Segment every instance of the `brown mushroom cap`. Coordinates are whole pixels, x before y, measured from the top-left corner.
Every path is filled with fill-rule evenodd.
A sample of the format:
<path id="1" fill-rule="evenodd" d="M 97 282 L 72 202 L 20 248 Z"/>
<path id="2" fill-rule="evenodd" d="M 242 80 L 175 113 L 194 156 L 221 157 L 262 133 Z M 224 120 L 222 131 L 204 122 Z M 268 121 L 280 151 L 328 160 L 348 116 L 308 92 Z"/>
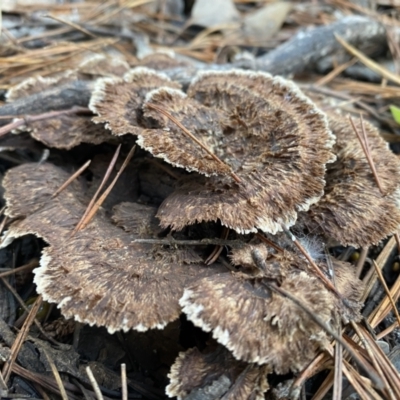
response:
<path id="1" fill-rule="evenodd" d="M 59 76 L 53 77 L 44 77 L 40 76 L 27 78 L 9 89 L 6 95 L 7 102 L 12 102 L 14 101 L 36 93 L 39 93 L 50 88 L 54 88 L 67 82 L 77 77 L 75 71 L 67 71 Z"/>
<path id="2" fill-rule="evenodd" d="M 147 93 L 162 86 L 179 89 L 180 85 L 176 82 L 172 82 L 166 75 L 144 67 L 138 67 L 125 74 L 123 78 L 107 78 L 99 79 L 96 84 L 91 97 L 89 108 L 98 116 L 93 118 L 94 123 L 105 123 L 106 128 L 111 129 L 114 135 L 123 135 L 129 133 L 136 134 L 140 133 L 142 129 L 140 120 L 141 118 L 141 107 Z"/>
<path id="3" fill-rule="evenodd" d="M 342 245 L 358 247 L 375 244 L 398 230 L 400 223 L 400 162 L 390 150 L 387 143 L 381 138 L 377 129 L 368 122 L 364 123 L 368 139 L 370 153 L 385 194 L 381 193 L 377 185 L 368 162 L 357 137 L 346 117 L 332 116 L 329 121 L 332 130 L 338 139 L 334 148 L 338 161 L 328 166 L 326 177 L 327 184 L 325 190 L 325 194 L 317 204 L 313 205 L 308 213 L 301 215 L 299 222 L 305 225 L 312 233 L 321 233 L 336 240 Z M 360 121 L 355 121 L 357 128 L 361 132 Z"/>
<path id="4" fill-rule="evenodd" d="M 161 88 L 148 93 L 143 108 L 145 118 L 151 119 L 152 125 L 157 124 L 157 128 L 143 130 L 138 136 L 137 144 L 155 156 L 163 159 L 167 162 L 175 166 L 184 168 L 188 171 L 197 171 L 207 176 L 214 175 L 227 175 L 231 172 L 229 167 L 213 158 L 190 138 L 173 122 L 157 110 L 150 108 L 149 103 L 168 111 L 170 115 L 176 118 L 196 137 L 201 139 L 202 143 L 215 153 L 219 153 L 220 138 L 222 134 L 221 121 L 223 117 L 222 113 L 207 107 L 188 97 L 184 92 L 169 88 Z"/>
<path id="5" fill-rule="evenodd" d="M 170 383 L 166 388 L 166 392 L 169 397 L 177 397 L 178 399 L 184 399 L 190 395 L 205 398 L 227 400 L 245 400 L 249 399 L 260 400 L 264 399 L 264 392 L 268 390 L 268 384 L 266 376 L 270 371 L 264 366 L 249 365 L 243 362 L 235 360 L 231 353 L 219 345 L 215 348 L 209 348 L 202 352 L 195 348 L 190 349 L 185 352 L 181 352 L 172 367 L 169 375 Z"/>
<path id="6" fill-rule="evenodd" d="M 130 67 L 128 63 L 124 60 L 122 58 L 109 55 L 99 54 L 95 54 L 88 57 L 82 61 L 78 67 L 79 74 L 84 74 L 92 76 L 104 77 L 109 76 L 122 76 L 129 71 Z"/>
<path id="7" fill-rule="evenodd" d="M 325 333 L 302 311 L 291 301 L 269 291 L 260 279 L 252 280 L 226 273 L 203 279 L 186 289 L 180 303 L 189 320 L 207 332 L 212 331 L 214 339 L 229 349 L 237 359 L 261 365 L 267 364 L 278 373 L 284 374 L 290 371 L 299 371 L 315 356 L 318 349 L 327 339 Z M 289 292 L 294 293 L 325 322 L 330 322 L 332 314 L 332 298 L 316 279 L 303 272 L 290 274 L 284 281 L 281 287 Z"/>
<path id="8" fill-rule="evenodd" d="M 289 227 L 295 223 L 298 211 L 306 210 L 323 195 L 325 164 L 334 160 L 331 150 L 334 140 L 329 130 L 325 116 L 294 84 L 279 77 L 272 77 L 268 74 L 239 71 L 202 73 L 193 81 L 188 90 L 188 96 L 208 107 L 222 112 L 224 117 L 220 122 L 221 129 L 213 132 L 216 137 L 213 149 L 216 155 L 230 166 L 242 182 L 238 184 L 229 177 L 219 176 L 204 180 L 190 180 L 164 201 L 157 213 L 163 227 L 169 226 L 178 230 L 194 222 L 220 220 L 222 224 L 241 233 L 261 230 L 272 233 L 280 231 L 283 225 Z M 181 148 L 182 134 L 175 137 L 175 130 L 168 140 L 176 140 L 174 152 L 188 153 L 186 147 Z M 193 150 L 198 145 L 192 143 Z M 166 137 L 170 132 L 163 132 Z M 169 109 L 174 110 L 171 103 Z"/>
<path id="9" fill-rule="evenodd" d="M 212 332 L 214 338 L 232 352 L 236 359 L 248 362 L 267 365 L 280 375 L 291 371 L 298 371 L 305 367 L 315 356 L 318 349 L 324 346 L 328 338 L 323 329 L 291 300 L 271 291 L 264 283 L 272 281 L 258 276 L 254 277 L 241 273 L 227 273 L 204 278 L 185 289 L 184 294 L 180 301 L 187 318 L 197 326 L 208 332 Z M 264 261 L 272 272 L 278 262 L 284 271 L 279 278 L 279 287 L 293 295 L 329 326 L 336 326 L 334 316 L 338 309 L 338 300 L 318 279 L 293 267 L 304 267 L 306 262 L 286 251 L 282 254 L 272 255 Z M 348 265 L 334 265 L 337 276 L 338 290 L 352 301 L 358 301 L 361 292 L 357 287 L 357 279 Z M 359 318 L 359 304 L 354 304 L 354 315 Z"/>
<path id="10" fill-rule="evenodd" d="M 81 184 L 75 180 L 59 197 L 51 198 L 56 189 L 67 179 L 68 174 L 59 168 L 49 164 L 24 164 L 8 171 L 3 182 L 8 209 L 7 215 L 24 219 L 14 222 L 10 227 L 1 246 L 5 246 L 15 238 L 31 233 L 44 239 L 49 245 L 43 252 L 40 267 L 34 271 L 37 290 L 46 301 L 57 303 L 63 315 L 67 318 L 73 317 L 79 321 L 106 327 L 110 333 L 120 329 L 126 330 L 133 329 L 142 331 L 152 328 L 161 328 L 178 317 L 181 311 L 178 301 L 186 285 L 203 277 L 218 271 L 220 267 L 206 268 L 203 263 L 195 262 L 185 248 L 172 248 L 132 242 L 134 235 L 126 232 L 113 224 L 104 212 L 99 211 L 87 227 L 71 237 L 71 233 L 83 214 L 89 199 L 84 196 Z"/>
<path id="11" fill-rule="evenodd" d="M 82 143 L 99 144 L 113 139 L 109 132 L 101 126 L 94 125 L 89 116 L 79 115 L 59 115 L 52 118 L 31 122 L 27 125 L 20 128 L 16 131 L 28 131 L 33 138 L 43 143 L 48 147 L 68 150 Z M 79 77 L 76 71 L 68 71 L 59 77 L 44 78 L 40 76 L 27 79 L 9 90 L 6 101 L 11 102 L 50 89 L 55 89 L 59 86 Z"/>

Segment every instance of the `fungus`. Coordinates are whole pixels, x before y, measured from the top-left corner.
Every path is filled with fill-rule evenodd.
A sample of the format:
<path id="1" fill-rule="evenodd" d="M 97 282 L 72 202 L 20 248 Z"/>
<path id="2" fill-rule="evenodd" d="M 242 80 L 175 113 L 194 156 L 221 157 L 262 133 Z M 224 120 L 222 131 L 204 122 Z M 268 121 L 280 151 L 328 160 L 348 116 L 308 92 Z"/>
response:
<path id="1" fill-rule="evenodd" d="M 24 131 L 28 131 L 33 138 L 43 143 L 48 147 L 68 150 L 82 143 L 99 144 L 114 138 L 103 127 L 97 126 L 91 122 L 91 117 L 87 115 L 70 115 L 65 114 L 55 116 L 51 118 L 35 121 L 30 121 L 29 124 L 19 128 L 17 132 Z M 70 71 L 58 77 L 52 78 L 42 78 L 44 77 L 29 78 L 9 90 L 7 97 L 7 102 L 12 102 L 32 95 L 41 93 L 42 91 L 52 89 L 56 90 L 59 86 L 77 78 L 77 73 L 73 71 Z"/>
<path id="2" fill-rule="evenodd" d="M 289 293 L 294 293 L 296 297 L 326 324 L 334 327 L 336 323 L 334 316 L 338 309 L 338 300 L 318 279 L 299 269 L 306 263 L 295 255 L 286 251 L 281 254 L 270 254 L 264 261 L 266 266 L 264 275 L 259 274 L 255 276 L 244 272 L 226 273 L 204 278 L 186 288 L 180 302 L 188 319 L 207 332 L 212 332 L 213 338 L 230 350 L 236 359 L 261 365 L 267 365 L 278 374 L 284 374 L 290 371 L 300 371 L 315 357 L 317 350 L 324 347 L 328 340 L 327 333 L 305 312 L 289 299 L 269 289 L 269 283 L 276 281 L 281 289 Z M 335 272 L 341 277 L 337 280 L 337 289 L 344 296 L 354 300 L 359 300 L 360 292 L 356 284 L 348 284 L 349 280 L 359 283 L 351 266 L 334 263 Z M 354 318 L 360 317 L 358 311 L 361 305 L 355 304 Z M 280 276 L 275 274 L 277 266 L 281 272 Z M 350 272 L 342 272 L 345 268 Z"/>
<path id="3" fill-rule="evenodd" d="M 320 233 L 346 246 L 360 247 L 375 244 L 397 231 L 400 224 L 400 165 L 399 161 L 389 148 L 387 143 L 381 138 L 377 129 L 368 122 L 364 123 L 372 159 L 383 190 L 383 195 L 380 191 L 359 141 L 350 123 L 346 117 L 332 116 L 329 121 L 331 128 L 337 139 L 334 149 L 338 160 L 327 168 L 325 194 L 318 203 L 312 206 L 307 214 L 300 215 L 299 223 L 313 233 Z M 356 124 L 357 129 L 361 131 L 360 120 Z"/>
<path id="4" fill-rule="evenodd" d="M 245 400 L 249 399 L 260 400 L 264 399 L 264 392 L 268 390 L 267 375 L 270 371 L 264 366 L 251 365 L 235 360 L 231 353 L 219 345 L 214 347 L 209 346 L 205 351 L 201 352 L 196 348 L 189 349 L 185 352 L 181 352 L 172 367 L 169 375 L 170 383 L 166 388 L 166 392 L 169 397 L 176 397 L 180 400 L 193 398 L 231 400 Z"/>
<path id="5" fill-rule="evenodd" d="M 156 212 L 156 208 L 154 207 L 142 204 L 129 202 L 123 202 L 113 207 L 113 212 L 112 219 L 116 226 L 121 227 L 127 232 L 131 233 L 135 236 L 140 237 L 151 237 L 161 232 L 161 229 L 159 228 L 158 221 L 155 216 Z"/>
<path id="6" fill-rule="evenodd" d="M 193 262 L 193 256 L 183 247 L 156 246 L 132 242 L 135 236 L 114 225 L 104 212 L 100 209 L 88 226 L 71 237 L 71 233 L 83 214 L 89 199 L 85 196 L 82 183 L 77 179 L 67 187 L 59 197 L 51 198 L 53 194 L 69 176 L 65 171 L 50 164 L 37 165 L 27 163 L 8 171 L 3 181 L 8 216 L 21 219 L 12 223 L 3 240 L 3 248 L 15 238 L 30 234 L 43 238 L 49 245 L 43 251 L 39 268 L 34 271 L 37 290 L 47 302 L 57 303 L 63 315 L 91 325 L 106 326 L 110 334 L 121 329 L 125 331 L 132 329 L 143 331 L 152 328 L 161 328 L 178 317 L 181 311 L 178 301 L 187 285 L 203 277 L 222 271 L 217 265 L 207 269 L 203 263 Z M 119 225 L 128 226 L 119 218 Z"/>
<path id="7" fill-rule="evenodd" d="M 143 130 L 138 136 L 137 144 L 154 155 L 177 167 L 182 167 L 189 171 L 196 171 L 206 175 L 229 175 L 231 170 L 227 165 L 211 157 L 202 147 L 198 145 L 189 137 L 185 135 L 182 129 L 160 112 L 158 108 L 165 110 L 173 117 L 177 118 L 182 125 L 196 137 L 201 138 L 202 143 L 213 152 L 218 154 L 219 138 L 222 134 L 221 122 L 223 118 L 222 113 L 204 106 L 192 99 L 188 98 L 186 94 L 179 90 L 167 88 L 161 88 L 147 94 L 143 108 L 145 119 L 151 119 L 153 126 L 157 124 L 156 128 Z M 157 109 L 150 108 L 150 106 L 157 107 Z"/>
<path id="8" fill-rule="evenodd" d="M 226 169 L 218 176 L 197 180 L 189 179 L 162 203 L 157 215 L 163 227 L 169 226 L 177 230 L 196 222 L 220 220 L 222 224 L 240 233 L 253 232 L 259 229 L 266 232 L 275 233 L 282 230 L 282 225 L 289 227 L 295 223 L 298 211 L 305 211 L 323 195 L 325 164 L 334 160 L 331 150 L 334 140 L 329 130 L 325 116 L 295 85 L 279 77 L 272 77 L 268 74 L 239 71 L 200 73 L 188 88 L 188 97 L 213 110 L 220 112 L 222 116 L 216 129 L 212 130 L 213 139 L 209 138 L 210 132 L 197 130 L 198 139 L 204 143 L 211 143 L 212 150 L 233 172 L 238 178 L 239 182 L 226 175 Z M 189 142 L 182 132 L 176 129 L 160 131 L 158 141 L 165 140 L 168 144 L 161 156 L 167 160 L 187 157 Z M 167 113 L 176 113 L 174 102 L 166 100 L 164 95 L 163 107 Z M 193 141 L 189 155 L 204 155 Z M 152 147 L 152 143 L 141 138 L 138 144 L 145 143 L 146 148 Z M 153 96 L 158 100 L 165 91 L 161 90 Z M 188 116 L 181 112 L 180 118 L 188 120 Z M 147 101 L 145 108 L 147 114 L 149 105 Z M 186 105 L 190 102 L 181 96 Z"/>
<path id="9" fill-rule="evenodd" d="M 122 76 L 129 71 L 130 68 L 128 63 L 124 60 L 120 58 L 113 56 L 106 56 L 102 54 L 96 54 L 89 57 L 82 61 L 78 67 L 79 74 L 85 74 L 91 76 L 97 76 L 101 77 L 110 76 Z"/>
<path id="10" fill-rule="evenodd" d="M 128 72 L 121 78 L 104 78 L 97 81 L 91 97 L 89 108 L 98 116 L 93 118 L 93 122 L 98 123 L 106 123 L 105 127 L 112 130 L 113 135 L 123 135 L 128 133 L 137 134 L 141 132 L 142 128 L 142 112 L 141 107 L 147 93 L 154 89 L 164 86 L 179 89 L 181 85 L 172 81 L 165 75 L 150 69 L 142 67 L 138 67 Z"/>

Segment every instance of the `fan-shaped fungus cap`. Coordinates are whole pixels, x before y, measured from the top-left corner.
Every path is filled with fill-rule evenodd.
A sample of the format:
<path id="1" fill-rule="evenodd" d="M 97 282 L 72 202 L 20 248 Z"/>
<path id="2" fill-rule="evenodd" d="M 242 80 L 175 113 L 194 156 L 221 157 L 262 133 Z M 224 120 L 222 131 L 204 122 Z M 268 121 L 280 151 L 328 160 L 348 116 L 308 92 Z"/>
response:
<path id="1" fill-rule="evenodd" d="M 325 345 L 328 336 L 323 329 L 306 313 L 290 300 L 270 290 L 267 284 L 272 279 L 253 277 L 240 273 L 227 273 L 204 278 L 185 289 L 184 294 L 180 301 L 187 318 L 197 326 L 208 332 L 212 332 L 213 337 L 232 352 L 235 358 L 247 362 L 267 365 L 279 374 L 300 370 L 315 357 L 317 350 Z M 279 288 L 293 295 L 329 326 L 335 326 L 334 315 L 337 311 L 337 298 L 325 288 L 319 280 L 305 272 L 293 268 L 293 264 L 299 267 L 306 263 L 286 252 L 272 256 L 265 260 L 266 265 L 280 260 L 281 266 L 286 272 L 280 279 Z M 344 278 L 338 290 L 348 289 L 347 284 L 343 284 Z M 350 293 L 353 299 L 359 293 Z M 352 280 L 357 281 L 353 271 Z"/>
<path id="2" fill-rule="evenodd" d="M 79 74 L 86 74 L 92 76 L 97 76 L 101 77 L 110 76 L 122 76 L 129 71 L 130 67 L 128 63 L 124 60 L 115 56 L 99 54 L 95 54 L 88 57 L 82 61 L 78 67 Z"/>
<path id="3" fill-rule="evenodd" d="M 93 118 L 94 123 L 106 123 L 106 128 L 111 129 L 114 135 L 121 135 L 129 133 L 136 134 L 140 133 L 142 129 L 142 104 L 147 93 L 157 88 L 164 86 L 179 89 L 181 85 L 170 80 L 166 75 L 144 67 L 138 67 L 126 73 L 123 78 L 107 78 L 99 79 L 96 84 L 91 97 L 89 108 L 98 116 Z"/>
<path id="4" fill-rule="evenodd" d="M 101 126 L 97 126 L 92 123 L 90 116 L 65 114 L 61 114 L 51 118 L 34 121 L 23 127 L 18 129 L 18 131 L 28 131 L 33 138 L 49 147 L 61 149 L 70 149 L 82 143 L 99 144 L 113 139 L 109 132 Z M 7 101 L 12 102 L 36 94 L 40 93 L 45 90 L 54 89 L 72 80 L 77 78 L 77 73 L 73 71 L 67 71 L 66 73 L 54 78 L 35 77 L 26 79 L 14 87 L 10 89 L 7 95 Z"/>
<path id="5" fill-rule="evenodd" d="M 51 196 L 69 176 L 66 172 L 50 164 L 24 164 L 8 171 L 3 182 L 8 209 L 6 215 L 25 218 L 12 224 L 2 243 L 3 247 L 15 238 L 28 234 L 34 234 L 44 239 L 49 245 L 43 252 L 39 268 L 34 271 L 37 290 L 46 301 L 56 303 L 66 318 L 74 317 L 78 321 L 107 327 L 110 334 L 121 329 L 126 330 L 133 329 L 143 331 L 152 328 L 161 328 L 178 317 L 181 312 L 178 301 L 186 284 L 219 271 L 218 267 L 206 268 L 203 263 L 193 263 L 193 259 L 184 248 L 168 248 L 132 242 L 134 235 L 127 233 L 113 224 L 104 212 L 99 211 L 87 227 L 71 237 L 71 233 L 83 214 L 89 199 L 83 195 L 84 191 L 79 181 L 75 181 L 65 189 L 60 196 L 53 198 Z"/>
<path id="6" fill-rule="evenodd" d="M 260 400 L 264 399 L 264 392 L 268 390 L 267 374 L 270 372 L 266 366 L 249 365 L 234 359 L 230 352 L 220 345 L 213 349 L 209 348 L 202 353 L 196 348 L 192 348 L 185 352 L 181 352 L 172 367 L 169 375 L 170 383 L 166 388 L 166 392 L 169 397 L 177 397 L 178 399 L 195 398 L 209 399 L 234 400 L 247 400 L 249 399 Z"/>
<path id="7" fill-rule="evenodd" d="M 384 194 L 380 192 L 365 154 L 357 137 L 350 123 L 346 117 L 333 116 L 329 119 L 330 127 L 338 139 L 334 148 L 338 160 L 329 166 L 327 172 L 325 194 L 318 203 L 311 207 L 308 213 L 302 215 L 299 222 L 307 227 L 310 231 L 323 234 L 334 239 L 343 245 L 350 245 L 356 247 L 366 246 L 377 243 L 389 235 L 397 231 L 400 224 L 400 162 L 390 150 L 387 143 L 381 138 L 377 129 L 368 122 L 364 122 L 370 153 L 378 175 Z M 357 129 L 361 132 L 361 121 L 355 121 Z"/>
<path id="8" fill-rule="evenodd" d="M 201 73 L 188 88 L 188 96 L 207 107 L 222 111 L 221 128 L 213 131 L 215 145 L 211 148 L 219 158 L 232 169 L 242 183 L 237 183 L 229 177 L 220 176 L 200 181 L 189 180 L 161 204 L 158 214 L 162 227 L 170 226 L 175 230 L 196 222 L 220 220 L 222 224 L 240 233 L 260 230 L 273 233 L 282 230 L 282 225 L 289 226 L 294 224 L 298 211 L 306 210 L 323 195 L 325 164 L 334 160 L 331 150 L 334 140 L 329 130 L 325 115 L 292 83 L 281 78 L 262 73 L 233 71 Z M 163 135 L 169 143 L 176 142 L 165 159 L 173 152 L 175 156 L 180 152 L 182 157 L 187 156 L 187 146 L 181 147 L 184 133 L 174 130 L 171 135 L 167 130 Z M 175 111 L 172 103 L 163 102 L 167 112 Z M 198 139 L 205 142 L 209 140 L 204 138 L 208 133 L 204 132 Z M 198 145 L 194 141 L 191 148 L 196 149 Z M 197 154 L 195 149 L 190 154 Z"/>
<path id="9" fill-rule="evenodd" d="M 159 111 L 150 107 L 152 105 L 165 110 L 173 117 L 178 119 L 180 123 L 196 137 L 201 138 L 202 143 L 212 151 L 218 154 L 218 149 L 222 132 L 221 123 L 224 115 L 217 110 L 206 107 L 191 98 L 181 91 L 169 88 L 161 88 L 149 93 L 143 106 L 144 116 L 151 121 L 152 126 L 156 125 L 155 129 L 146 129 L 139 134 L 137 142 L 140 146 L 156 156 L 175 166 L 184 168 L 189 171 L 197 171 L 205 175 L 228 175 L 231 170 L 227 165 L 213 158 L 200 146 L 195 143 L 191 138 L 184 134 L 180 127 Z"/>

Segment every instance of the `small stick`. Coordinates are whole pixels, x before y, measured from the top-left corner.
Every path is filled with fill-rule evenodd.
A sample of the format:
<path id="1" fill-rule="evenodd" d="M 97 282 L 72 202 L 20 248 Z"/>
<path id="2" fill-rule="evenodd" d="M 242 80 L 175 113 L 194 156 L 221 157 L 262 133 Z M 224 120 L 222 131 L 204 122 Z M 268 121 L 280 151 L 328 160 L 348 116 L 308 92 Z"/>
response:
<path id="1" fill-rule="evenodd" d="M 368 256 L 369 247 L 363 247 L 361 251 L 360 256 L 357 262 L 356 269 L 356 275 L 359 279 L 360 277 L 366 260 L 367 254 Z"/>
<path id="2" fill-rule="evenodd" d="M 163 114 L 173 122 L 190 138 L 196 143 L 205 151 L 216 161 L 228 168 L 232 177 L 237 183 L 241 183 L 241 179 L 235 174 L 229 166 L 220 159 L 210 150 L 199 140 L 188 130 L 183 126 L 179 120 L 174 117 L 164 109 L 158 106 L 148 102 L 147 106 Z"/>
<path id="3" fill-rule="evenodd" d="M 281 252 L 282 253 L 284 251 L 283 248 L 282 248 L 272 241 L 266 237 L 259 233 L 256 233 L 257 238 L 258 238 L 265 243 L 279 252 Z"/>
<path id="4" fill-rule="evenodd" d="M 325 363 L 330 360 L 330 356 L 326 353 L 322 352 L 317 356 L 315 357 L 313 361 L 297 375 L 294 380 L 290 390 L 291 398 L 298 398 L 301 388 L 305 385 L 305 381 L 315 375 L 323 369 L 324 369 Z"/>
<path id="5" fill-rule="evenodd" d="M 57 196 L 60 193 L 74 180 L 90 165 L 91 161 L 92 160 L 89 160 L 72 175 L 61 185 L 59 189 L 57 189 L 55 193 L 51 196 L 53 198 Z"/>
<path id="6" fill-rule="evenodd" d="M 22 346 L 28 334 L 33 321 L 42 303 L 42 298 L 40 294 L 29 312 L 28 316 L 24 323 L 15 340 L 11 348 L 11 355 L 9 359 L 5 363 L 2 372 L 5 382 L 7 383 L 10 377 L 12 371 L 13 365 Z"/>
<path id="7" fill-rule="evenodd" d="M 128 154 L 123 164 L 114 179 L 109 186 L 102 195 L 96 202 L 93 207 L 89 210 L 88 214 L 82 222 L 79 230 L 83 229 L 87 226 L 94 216 L 97 211 L 101 206 L 115 185 L 121 175 L 127 166 L 129 162 L 133 156 L 136 146 L 134 145 Z"/>
<path id="8" fill-rule="evenodd" d="M 56 367 L 54 362 L 49 355 L 45 349 L 43 348 L 44 353 L 48 361 L 59 390 L 60 392 L 61 398 L 64 400 L 68 400 L 68 397 L 63 383 L 59 373 Z"/>
<path id="9" fill-rule="evenodd" d="M 29 125 L 29 123 L 35 122 L 56 117 L 63 115 L 66 115 L 86 112 L 91 113 L 91 111 L 87 108 L 75 106 L 71 108 L 71 109 L 47 112 L 42 114 L 34 115 L 29 115 L 22 118 L 17 119 L 14 121 L 0 128 L 0 137 L 4 136 L 4 135 L 13 130 L 25 125 Z"/>
<path id="10" fill-rule="evenodd" d="M 356 134 L 364 152 L 371 169 L 373 175 L 377 185 L 382 195 L 384 196 L 385 194 L 383 189 L 373 161 L 371 155 L 368 143 L 368 141 L 362 116 L 360 113 L 360 118 L 363 135 L 364 136 L 363 138 L 361 134 L 358 130 L 352 118 L 350 116 L 349 119 L 350 121 L 354 131 Z"/>
<path id="11" fill-rule="evenodd" d="M 343 385 L 343 349 L 342 345 L 336 341 L 334 349 L 334 380 L 332 400 L 338 400 L 342 399 Z M 340 324 L 339 321 L 338 335 L 342 336 Z M 339 320 L 338 316 L 335 317 Z"/>
<path id="12" fill-rule="evenodd" d="M 330 289 L 333 292 L 342 300 L 344 300 L 343 297 L 337 290 L 331 281 L 326 277 L 315 263 L 311 257 L 297 239 L 290 231 L 290 230 L 283 226 L 282 225 L 283 230 L 285 233 L 292 241 L 299 250 L 304 256 L 307 260 L 318 277 L 325 283 L 326 287 Z"/>
<path id="13" fill-rule="evenodd" d="M 210 265 L 214 263 L 217 260 L 223 249 L 223 246 L 221 245 L 216 245 L 216 246 L 213 251 L 205 261 L 206 266 L 207 265 Z M 229 229 L 225 227 L 223 227 L 223 231 L 221 235 L 221 239 L 224 240 L 225 240 L 228 238 L 229 234 Z"/>
<path id="14" fill-rule="evenodd" d="M 89 379 L 91 383 L 96 396 L 97 400 L 104 400 L 101 391 L 97 382 L 90 368 L 90 366 L 87 366 L 86 369 L 87 374 Z"/>
<path id="15" fill-rule="evenodd" d="M 122 394 L 122 400 L 128 400 L 127 380 L 126 369 L 126 365 L 127 364 L 123 363 L 121 365 L 121 376 Z"/>
<path id="16" fill-rule="evenodd" d="M 2 277 L 0 278 L 2 282 L 12 294 L 18 302 L 20 306 L 24 309 L 25 315 L 29 316 L 30 310 L 27 306 L 23 300 L 16 291 L 10 284 L 7 280 Z M 58 343 L 46 333 L 41 325 L 41 324 L 35 317 L 33 321 L 33 322 L 39 330 L 43 336 L 51 342 L 56 345 L 58 345 Z"/>
<path id="17" fill-rule="evenodd" d="M 39 262 L 36 258 L 28 263 L 22 266 L 15 268 L 13 268 L 7 271 L 3 272 L 0 273 L 0 278 L 4 278 L 4 277 L 18 273 L 22 271 L 35 268 L 39 265 Z M 1 272 L 1 268 L 0 270 Z"/>
<path id="18" fill-rule="evenodd" d="M 246 244 L 241 240 L 226 240 L 217 238 L 211 239 L 187 240 L 177 240 L 172 237 L 165 239 L 135 239 L 131 242 L 136 243 L 152 244 L 161 245 L 185 245 L 196 246 L 213 245 L 224 246 L 237 247 L 241 247 Z"/>
<path id="19" fill-rule="evenodd" d="M 354 321 L 351 321 L 351 325 L 354 330 L 361 341 L 364 347 L 364 348 L 368 355 L 373 366 L 379 375 L 383 382 L 384 383 L 387 394 L 389 394 L 390 398 L 390 400 L 395 400 L 394 396 L 393 398 L 393 393 L 386 379 L 385 375 L 382 370 L 376 358 L 376 355 L 372 349 L 365 336 L 364 336 L 362 331 L 357 325 Z"/>
<path id="20" fill-rule="evenodd" d="M 373 260 L 373 264 L 376 272 L 379 278 L 388 298 L 392 306 L 394 314 L 395 314 L 397 321 L 399 328 L 400 326 L 400 316 L 395 303 L 387 286 L 381 271 L 377 264 L 376 264 L 375 260 Z"/>
<path id="21" fill-rule="evenodd" d="M 91 200 L 84 213 L 81 219 L 76 226 L 71 234 L 72 237 L 76 232 L 80 230 L 83 223 L 83 222 L 93 206 L 96 201 L 99 194 L 109 178 L 113 169 L 115 165 L 121 148 L 121 143 L 117 148 L 108 168 L 99 187 Z"/>

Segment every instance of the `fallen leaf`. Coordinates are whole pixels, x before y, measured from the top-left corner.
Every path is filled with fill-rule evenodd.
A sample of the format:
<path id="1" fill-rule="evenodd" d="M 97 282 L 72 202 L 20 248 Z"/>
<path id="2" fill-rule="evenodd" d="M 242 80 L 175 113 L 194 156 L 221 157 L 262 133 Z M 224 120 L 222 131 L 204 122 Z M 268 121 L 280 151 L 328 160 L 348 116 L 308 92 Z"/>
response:
<path id="1" fill-rule="evenodd" d="M 240 15 L 234 4 L 233 0 L 196 0 L 194 5 L 192 9 L 190 23 L 192 24 L 199 25 L 205 27 L 212 27 L 217 25 L 235 22 L 239 22 Z"/>
<path id="2" fill-rule="evenodd" d="M 266 4 L 265 6 L 254 12 L 245 16 L 243 22 L 243 31 L 248 38 L 259 41 L 263 41 L 271 37 L 279 31 L 292 7 L 292 3 L 284 1 L 279 1 Z"/>

